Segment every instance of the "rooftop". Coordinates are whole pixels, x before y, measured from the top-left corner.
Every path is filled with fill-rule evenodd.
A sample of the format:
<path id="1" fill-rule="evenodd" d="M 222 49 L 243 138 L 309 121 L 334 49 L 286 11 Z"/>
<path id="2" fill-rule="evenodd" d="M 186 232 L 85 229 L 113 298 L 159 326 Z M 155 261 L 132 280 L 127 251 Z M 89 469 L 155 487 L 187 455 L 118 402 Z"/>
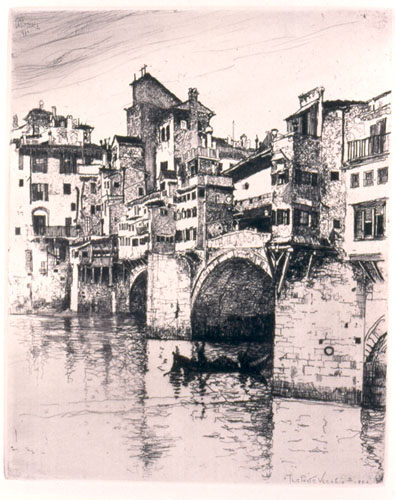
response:
<path id="1" fill-rule="evenodd" d="M 140 138 L 132 136 L 128 136 L 114 135 L 113 142 L 116 141 L 121 144 L 126 144 L 142 146 L 142 142 Z"/>

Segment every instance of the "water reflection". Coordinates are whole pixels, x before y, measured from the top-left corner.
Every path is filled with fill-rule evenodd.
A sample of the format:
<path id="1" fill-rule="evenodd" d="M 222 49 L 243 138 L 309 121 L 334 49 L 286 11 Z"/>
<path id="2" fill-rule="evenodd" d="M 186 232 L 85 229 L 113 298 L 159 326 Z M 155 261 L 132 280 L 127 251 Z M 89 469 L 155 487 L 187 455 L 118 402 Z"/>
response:
<path id="1" fill-rule="evenodd" d="M 177 345 L 182 355 L 191 356 L 191 342 L 147 340 L 140 326 L 131 317 L 84 317 L 60 318 L 19 316 L 10 318 L 9 381 L 6 455 L 8 473 L 11 477 L 188 480 L 318 482 L 380 481 L 383 475 L 384 413 L 337 405 L 273 399 L 266 380 L 237 373 L 207 374 L 171 373 L 172 353 Z M 221 355 L 236 359 L 240 349 L 265 350 L 267 346 L 206 344 L 206 354 L 211 360 Z"/>

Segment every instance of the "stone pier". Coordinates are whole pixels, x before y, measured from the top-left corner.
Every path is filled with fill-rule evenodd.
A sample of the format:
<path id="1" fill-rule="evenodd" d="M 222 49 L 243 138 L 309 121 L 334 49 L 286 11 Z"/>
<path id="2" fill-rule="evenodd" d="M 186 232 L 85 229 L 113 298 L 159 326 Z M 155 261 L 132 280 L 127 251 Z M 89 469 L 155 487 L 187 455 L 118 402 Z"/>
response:
<path id="1" fill-rule="evenodd" d="M 326 257 L 311 267 L 309 276 L 297 281 L 287 281 L 276 303 L 276 321 L 274 341 L 273 380 L 274 395 L 311 399 L 335 401 L 357 404 L 361 402 L 363 382 L 365 295 L 363 281 L 351 264 L 341 263 L 330 257 Z"/>
<path id="2" fill-rule="evenodd" d="M 171 336 L 188 339 L 191 339 L 191 272 L 189 263 L 185 258 L 176 254 L 163 254 L 151 253 L 148 258 L 147 309 L 147 326 L 152 333 L 160 334 L 161 338 Z"/>

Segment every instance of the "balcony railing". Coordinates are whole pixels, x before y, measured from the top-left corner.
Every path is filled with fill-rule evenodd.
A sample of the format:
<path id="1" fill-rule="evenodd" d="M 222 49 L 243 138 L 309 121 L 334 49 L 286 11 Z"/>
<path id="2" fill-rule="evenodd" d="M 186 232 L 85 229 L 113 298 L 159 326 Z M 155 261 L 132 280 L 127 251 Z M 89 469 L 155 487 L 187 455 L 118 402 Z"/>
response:
<path id="1" fill-rule="evenodd" d="M 390 133 L 379 135 L 371 136 L 363 139 L 350 141 L 348 143 L 348 161 L 351 161 L 368 157 L 384 153 L 389 151 L 389 137 Z"/>
<path id="2" fill-rule="evenodd" d="M 199 156 L 201 157 L 213 159 L 219 159 L 218 150 L 212 148 L 208 148 L 198 147 L 197 148 L 193 148 L 186 152 L 185 156 L 184 157 L 184 161 L 188 161 Z"/>
<path id="3" fill-rule="evenodd" d="M 247 209 L 256 208 L 270 204 L 272 200 L 272 193 L 266 193 L 259 196 L 249 198 L 241 200 L 235 200 L 235 209 L 242 211 Z"/>
<path id="4" fill-rule="evenodd" d="M 76 226 L 46 226 L 44 227 L 39 227 L 33 228 L 34 234 L 37 236 L 44 236 L 49 238 L 62 237 L 70 238 L 78 236 L 78 232 Z"/>

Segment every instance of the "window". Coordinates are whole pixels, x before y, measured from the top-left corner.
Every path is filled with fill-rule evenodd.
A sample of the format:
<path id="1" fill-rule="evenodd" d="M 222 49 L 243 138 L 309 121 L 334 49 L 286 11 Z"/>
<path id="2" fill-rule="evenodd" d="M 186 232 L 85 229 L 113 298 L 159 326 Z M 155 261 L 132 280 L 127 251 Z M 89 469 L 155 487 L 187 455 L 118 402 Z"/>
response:
<path id="1" fill-rule="evenodd" d="M 190 218 L 191 216 L 191 211 L 192 210 L 188 209 L 186 211 L 186 218 Z"/>
<path id="2" fill-rule="evenodd" d="M 96 194 L 97 190 L 96 192 L 96 183 L 92 183 L 91 182 L 90 187 L 91 194 Z"/>
<path id="3" fill-rule="evenodd" d="M 76 204 L 75 203 L 71 203 L 71 211 L 76 211 Z"/>
<path id="4" fill-rule="evenodd" d="M 42 261 L 40 267 L 40 273 L 42 274 L 46 274 L 47 272 L 47 263 L 46 261 Z"/>
<path id="5" fill-rule="evenodd" d="M 277 174 L 277 184 L 280 185 L 287 183 L 288 183 L 289 179 L 289 174 L 288 170 L 285 170 Z"/>
<path id="6" fill-rule="evenodd" d="M 290 210 L 278 209 L 277 211 L 273 211 L 272 214 L 273 219 L 273 223 L 277 225 L 289 225 L 290 221 Z"/>
<path id="7" fill-rule="evenodd" d="M 317 186 L 318 184 L 318 174 L 314 172 L 302 171 L 304 170 L 299 169 L 295 169 L 295 184 L 304 184 L 308 185 Z"/>
<path id="8" fill-rule="evenodd" d="M 69 153 L 62 153 L 60 157 L 59 172 L 62 174 L 70 174 L 77 173 L 77 169 L 76 156 Z"/>
<path id="9" fill-rule="evenodd" d="M 363 183 L 365 187 L 373 185 L 374 178 L 373 175 L 373 170 L 365 172 L 364 171 L 363 178 L 364 182 Z"/>
<path id="10" fill-rule="evenodd" d="M 45 184 L 40 183 L 36 184 L 32 184 L 32 201 L 48 201 L 48 184 Z"/>
<path id="11" fill-rule="evenodd" d="M 359 187 L 359 173 L 353 173 L 355 174 L 351 174 L 350 184 L 351 188 L 355 188 Z"/>
<path id="12" fill-rule="evenodd" d="M 20 235 L 21 233 L 21 228 L 19 227 L 15 227 L 15 235 Z"/>
<path id="13" fill-rule="evenodd" d="M 19 170 L 23 170 L 24 158 L 25 157 L 21 154 L 19 154 L 19 166 L 18 164 Z"/>
<path id="14" fill-rule="evenodd" d="M 139 242 L 140 241 L 136 238 L 132 239 L 132 246 L 134 247 L 138 246 Z"/>
<path id="15" fill-rule="evenodd" d="M 333 228 L 336 229 L 340 229 L 341 227 L 340 220 L 336 219 L 334 219 L 333 222 Z"/>
<path id="16" fill-rule="evenodd" d="M 187 122 L 185 120 L 181 120 L 180 123 L 180 128 L 184 130 L 188 129 L 187 128 Z"/>
<path id="17" fill-rule="evenodd" d="M 41 154 L 42 155 L 34 156 L 32 158 L 32 172 L 35 173 L 47 173 L 47 168 L 48 160 L 47 155 Z"/>
<path id="18" fill-rule="evenodd" d="M 317 123 L 318 105 L 314 104 L 306 111 L 295 116 L 287 122 L 288 132 L 293 132 L 305 135 L 317 136 Z"/>
<path id="19" fill-rule="evenodd" d="M 19 179 L 19 187 L 23 187 L 24 185 L 24 180 L 23 179 Z"/>
<path id="20" fill-rule="evenodd" d="M 190 171 L 191 177 L 193 177 L 197 175 L 198 173 L 198 167 L 196 163 L 195 163 L 190 166 Z"/>
<path id="21" fill-rule="evenodd" d="M 72 194 L 71 193 L 71 184 L 64 184 L 63 187 L 63 194 L 68 195 Z"/>
<path id="22" fill-rule="evenodd" d="M 197 207 L 193 207 L 192 210 L 192 217 L 196 217 L 197 215 Z"/>
<path id="23" fill-rule="evenodd" d="M 309 226 L 310 213 L 307 211 L 298 209 L 294 209 L 294 222 L 296 226 Z M 313 213 L 311 213 L 311 226 L 313 227 L 317 225 L 318 223 L 318 215 L 315 211 L 314 213 L 314 217 L 313 218 Z"/>
<path id="24" fill-rule="evenodd" d="M 373 239 L 379 239 L 385 236 L 385 202 L 378 202 L 370 206 L 360 205 L 354 206 L 354 236 L 356 240 Z"/>
<path id="25" fill-rule="evenodd" d="M 170 128 L 168 124 L 166 127 L 166 141 L 169 141 L 170 139 Z"/>
<path id="26" fill-rule="evenodd" d="M 118 189 L 120 187 L 120 183 L 118 182 L 114 182 L 113 187 L 115 188 L 113 189 Z"/>
<path id="27" fill-rule="evenodd" d="M 165 182 L 162 182 L 160 185 L 160 190 L 163 191 L 166 189 L 166 185 Z"/>
<path id="28" fill-rule="evenodd" d="M 97 213 L 101 211 L 101 205 L 96 205 L 96 211 Z"/>
<path id="29" fill-rule="evenodd" d="M 319 220 L 318 213 L 313 211 L 310 215 L 310 225 L 313 229 L 314 228 L 318 227 Z"/>
<path id="30" fill-rule="evenodd" d="M 333 181 L 339 181 L 339 171 L 331 171 L 330 174 L 330 180 Z"/>
<path id="31" fill-rule="evenodd" d="M 243 185 L 243 189 L 248 190 L 249 188 L 249 183 L 247 182 L 246 181 Z"/>
<path id="32" fill-rule="evenodd" d="M 95 205 L 91 205 L 90 207 L 90 211 L 91 215 L 95 215 L 96 211 L 95 209 Z"/>
<path id="33" fill-rule="evenodd" d="M 166 161 L 162 161 L 164 162 L 160 162 L 160 171 L 162 172 L 166 172 L 168 169 L 168 162 Z"/>
<path id="34" fill-rule="evenodd" d="M 196 198 L 196 191 L 193 191 L 192 194 L 192 200 L 195 200 Z"/>
<path id="35" fill-rule="evenodd" d="M 198 193 L 198 197 L 200 198 L 204 198 L 205 194 L 205 192 L 203 188 L 199 188 Z"/>
<path id="36" fill-rule="evenodd" d="M 161 208 L 160 211 L 160 215 L 165 216 L 169 215 L 168 214 L 168 210 L 163 208 Z"/>
<path id="37" fill-rule="evenodd" d="M 138 190 L 138 194 L 139 196 L 143 196 L 144 194 L 144 189 L 143 187 L 139 187 Z"/>
<path id="38" fill-rule="evenodd" d="M 379 184 L 383 184 L 388 182 L 388 167 L 383 167 L 385 168 L 379 168 L 378 171 L 378 176 L 377 183 Z"/>

